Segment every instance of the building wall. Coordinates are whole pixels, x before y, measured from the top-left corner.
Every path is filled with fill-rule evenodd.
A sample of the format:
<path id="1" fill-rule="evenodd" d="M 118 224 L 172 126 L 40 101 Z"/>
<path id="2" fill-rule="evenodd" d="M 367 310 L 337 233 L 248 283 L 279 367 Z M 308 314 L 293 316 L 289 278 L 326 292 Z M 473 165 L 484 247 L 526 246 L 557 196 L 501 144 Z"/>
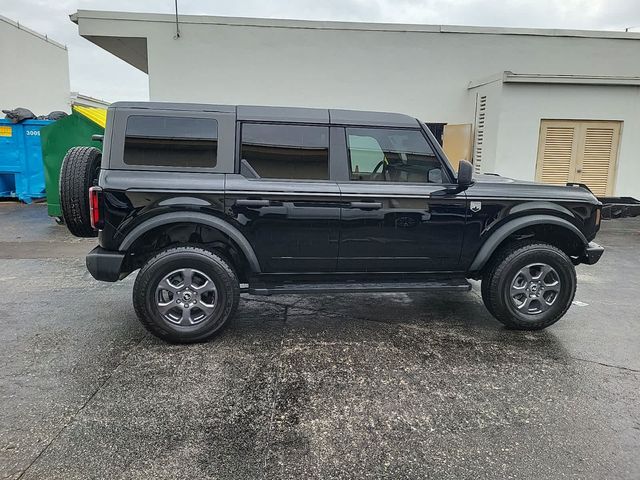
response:
<path id="1" fill-rule="evenodd" d="M 570 38 L 505 35 L 272 28 L 188 24 L 181 27 L 182 37 L 174 41 L 171 28 L 155 28 L 149 40 L 150 99 L 157 100 L 197 101 L 231 103 L 293 105 L 397 111 L 414 115 L 427 122 L 463 123 L 472 119 L 474 102 L 469 101 L 467 87 L 469 81 L 505 70 L 520 72 L 581 74 L 640 75 L 640 41 L 582 38 Z"/>
<path id="2" fill-rule="evenodd" d="M 593 38 L 594 32 L 565 32 L 553 37 L 555 30 L 533 30 L 479 29 L 459 27 L 344 23 L 186 16 L 180 18 L 180 38 L 176 39 L 174 18 L 169 15 L 141 15 L 118 12 L 79 11 L 78 15 L 80 34 L 88 38 L 100 36 L 147 37 L 150 100 L 327 107 L 396 111 L 417 116 L 426 122 L 469 123 L 473 120 L 474 104 L 467 89 L 468 82 L 506 70 L 522 73 L 575 74 L 640 76 L 640 35 L 619 33 L 616 38 Z"/>
<path id="3" fill-rule="evenodd" d="M 482 160 L 480 168 L 480 173 L 499 173 L 496 163 L 496 154 L 498 146 L 498 133 L 500 125 L 500 120 L 503 83 L 495 81 L 470 90 L 469 91 L 474 106 L 475 116 L 473 120 L 474 128 L 474 159 L 476 158 L 478 150 L 477 143 L 477 110 L 480 97 L 486 96 L 486 108 L 482 147 Z M 477 171 L 478 164 L 475 169 Z"/>
<path id="4" fill-rule="evenodd" d="M 43 115 L 55 110 L 70 112 L 69 95 L 70 91 L 67 49 L 63 46 L 47 40 L 40 35 L 22 27 L 18 28 L 14 22 L 0 17 L 0 96 L 0 109 L 12 109 L 16 107 L 24 107 L 30 109 L 37 115 Z"/>
<path id="5" fill-rule="evenodd" d="M 345 23 L 188 16 L 180 17 L 180 35 L 178 39 L 173 16 L 105 12 L 79 11 L 74 21 L 78 21 L 80 34 L 124 58 L 132 52 L 121 51 L 118 43 L 104 41 L 115 36 L 125 39 L 146 37 L 148 54 L 135 57 L 139 69 L 148 70 L 150 100 L 193 102 L 346 108 L 403 112 L 429 123 L 474 123 L 477 93 L 488 92 L 488 107 L 482 170 L 529 180 L 534 179 L 540 118 L 620 119 L 625 121 L 620 153 L 616 193 L 640 195 L 632 180 L 637 175 L 640 144 L 636 141 L 638 101 L 635 87 L 594 87 L 491 84 L 469 89 L 469 83 L 505 71 L 536 74 L 640 77 L 640 35 L 631 33 L 537 30 L 436 26 Z"/>
<path id="6" fill-rule="evenodd" d="M 618 157 L 617 177 L 614 190 L 616 195 L 640 197 L 640 114 L 640 87 L 626 86 L 592 86 L 537 84 L 511 84 L 507 83 L 502 85 L 499 118 L 494 126 L 497 130 L 494 171 L 503 175 L 528 180 L 534 180 L 537 156 L 540 126 L 541 119 L 594 120 L 614 120 L 623 122 Z"/>

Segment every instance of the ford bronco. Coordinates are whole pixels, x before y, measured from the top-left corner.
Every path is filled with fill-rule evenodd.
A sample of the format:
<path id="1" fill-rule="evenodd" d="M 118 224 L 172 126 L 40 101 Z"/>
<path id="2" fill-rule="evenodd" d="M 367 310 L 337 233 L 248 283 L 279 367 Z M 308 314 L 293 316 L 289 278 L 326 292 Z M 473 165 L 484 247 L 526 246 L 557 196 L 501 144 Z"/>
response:
<path id="1" fill-rule="evenodd" d="M 601 204 L 584 185 L 559 186 L 518 181 L 495 175 L 473 175 L 473 165 L 462 160 L 456 173 L 425 124 L 407 115 L 346 110 L 134 102 L 118 102 L 109 107 L 102 151 L 91 147 L 75 147 L 66 154 L 61 171 L 61 200 L 64 221 L 73 234 L 84 237 L 97 236 L 99 245 L 87 255 L 87 268 L 97 280 L 115 282 L 140 269 L 133 288 L 133 305 L 142 324 L 154 334 L 170 342 L 194 342 L 209 339 L 234 316 L 242 291 L 256 295 L 349 292 L 400 292 L 437 290 L 454 294 L 470 290 L 469 279 L 480 279 L 483 302 L 494 317 L 510 328 L 530 330 L 541 329 L 559 320 L 570 307 L 576 290 L 575 265 L 597 263 L 604 249 L 592 242 L 600 226 Z"/>

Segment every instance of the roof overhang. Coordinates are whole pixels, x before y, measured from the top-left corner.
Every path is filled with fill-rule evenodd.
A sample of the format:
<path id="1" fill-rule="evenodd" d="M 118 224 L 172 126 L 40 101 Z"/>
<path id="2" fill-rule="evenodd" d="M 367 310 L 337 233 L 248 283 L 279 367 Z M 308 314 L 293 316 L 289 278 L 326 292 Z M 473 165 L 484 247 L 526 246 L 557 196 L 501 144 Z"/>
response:
<path id="1" fill-rule="evenodd" d="M 634 76 L 607 76 L 585 75 L 551 74 L 528 74 L 516 73 L 509 71 L 505 71 L 494 75 L 470 82 L 467 88 L 471 89 L 496 82 L 504 84 L 554 84 L 577 85 L 627 86 L 640 86 L 640 77 Z"/>
<path id="2" fill-rule="evenodd" d="M 185 15 L 179 14 L 179 24 L 201 24 L 305 29 L 379 31 L 466 34 L 513 35 L 564 37 L 579 37 L 586 38 L 640 40 L 640 32 L 631 32 L 588 30 L 494 27 L 485 27 L 450 25 L 407 24 L 395 23 L 379 23 L 301 20 L 214 16 L 202 15 Z M 177 17 L 172 14 L 85 10 L 79 10 L 74 14 L 70 15 L 71 21 L 80 24 L 87 19 L 117 21 L 120 22 L 152 22 L 175 23 Z"/>
<path id="3" fill-rule="evenodd" d="M 95 44 L 143 72 L 148 73 L 147 36 L 139 36 L 145 32 L 128 25 L 120 25 L 116 22 L 111 22 L 108 17 L 97 18 L 93 15 L 83 15 L 86 11 L 80 11 L 70 16 L 71 21 L 78 25 L 79 34 L 84 38 Z"/>

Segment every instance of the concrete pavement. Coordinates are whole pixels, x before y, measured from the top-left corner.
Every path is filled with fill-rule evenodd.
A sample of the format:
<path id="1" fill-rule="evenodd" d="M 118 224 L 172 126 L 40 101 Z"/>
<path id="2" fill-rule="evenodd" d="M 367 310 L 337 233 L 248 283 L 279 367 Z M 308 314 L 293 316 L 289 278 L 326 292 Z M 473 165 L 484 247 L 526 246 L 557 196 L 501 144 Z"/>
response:
<path id="1" fill-rule="evenodd" d="M 483 308 L 477 284 L 471 293 L 454 297 L 441 294 L 365 294 L 322 296 L 243 297 L 236 319 L 218 338 L 206 344 L 179 346 L 165 344 L 147 333 L 138 323 L 131 304 L 132 277 L 113 285 L 94 281 L 84 267 L 84 255 L 96 241 L 74 238 L 46 216 L 45 206 L 0 203 L 0 478 L 351 478 L 640 478 L 640 308 L 640 218 L 605 222 L 597 241 L 608 248 L 599 265 L 579 267 L 578 302 L 560 322 L 542 332 L 507 331 Z"/>

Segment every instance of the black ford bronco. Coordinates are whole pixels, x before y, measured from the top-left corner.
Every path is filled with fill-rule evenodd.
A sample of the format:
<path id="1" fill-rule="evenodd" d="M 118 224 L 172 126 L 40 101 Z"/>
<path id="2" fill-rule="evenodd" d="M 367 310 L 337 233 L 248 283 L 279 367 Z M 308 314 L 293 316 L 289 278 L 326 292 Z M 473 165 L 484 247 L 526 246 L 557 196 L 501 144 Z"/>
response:
<path id="1" fill-rule="evenodd" d="M 483 302 L 494 317 L 511 328 L 532 330 L 547 327 L 562 317 L 572 303 L 576 288 L 575 264 L 598 262 L 604 249 L 592 242 L 600 226 L 601 204 L 584 185 L 556 186 L 517 181 L 494 175 L 472 175 L 473 165 L 462 160 L 456 173 L 426 125 L 413 117 L 397 114 L 325 109 L 124 102 L 110 106 L 102 153 L 92 147 L 75 147 L 66 155 L 61 172 L 61 200 L 65 222 L 72 233 L 82 237 L 98 236 L 99 245 L 87 255 L 87 267 L 95 279 L 114 282 L 139 269 L 133 292 L 134 307 L 143 325 L 156 335 L 171 342 L 204 341 L 219 331 L 235 312 L 241 292 L 262 295 L 299 293 L 440 291 L 455 293 L 471 289 L 468 279 L 480 279 Z"/>

